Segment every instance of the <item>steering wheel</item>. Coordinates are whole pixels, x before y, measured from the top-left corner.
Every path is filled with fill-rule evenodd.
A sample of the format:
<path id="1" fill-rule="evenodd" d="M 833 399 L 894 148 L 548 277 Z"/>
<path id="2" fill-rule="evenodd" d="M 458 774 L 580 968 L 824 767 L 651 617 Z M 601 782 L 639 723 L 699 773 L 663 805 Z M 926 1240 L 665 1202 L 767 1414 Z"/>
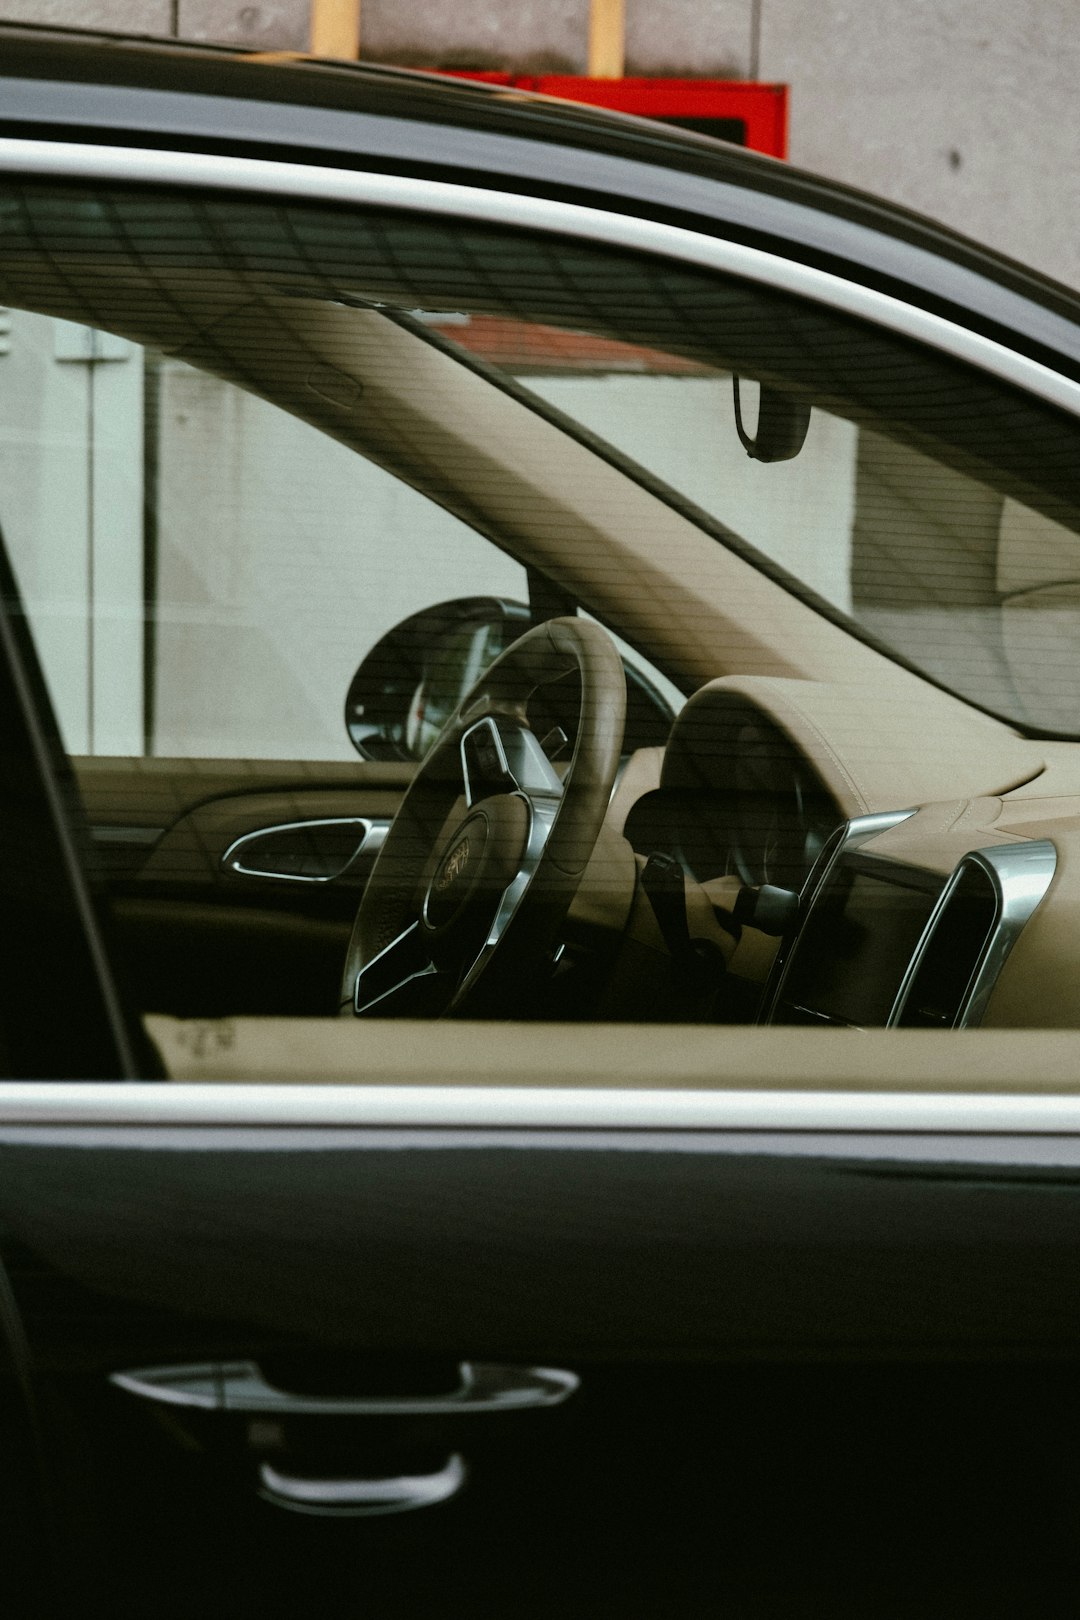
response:
<path id="1" fill-rule="evenodd" d="M 535 973 L 544 971 L 602 827 L 620 758 L 627 694 L 621 658 L 607 633 L 592 622 L 567 617 L 546 621 L 517 640 L 491 665 L 449 719 L 406 793 L 369 877 L 353 926 L 341 988 L 341 1011 L 365 1015 L 422 1016 L 467 1012 L 469 1016 L 508 1016 L 528 1005 Z M 577 676 L 580 688 L 575 747 L 564 776 L 549 761 L 567 741 L 558 726 L 540 741 L 530 727 L 526 708 L 534 692 Z"/>

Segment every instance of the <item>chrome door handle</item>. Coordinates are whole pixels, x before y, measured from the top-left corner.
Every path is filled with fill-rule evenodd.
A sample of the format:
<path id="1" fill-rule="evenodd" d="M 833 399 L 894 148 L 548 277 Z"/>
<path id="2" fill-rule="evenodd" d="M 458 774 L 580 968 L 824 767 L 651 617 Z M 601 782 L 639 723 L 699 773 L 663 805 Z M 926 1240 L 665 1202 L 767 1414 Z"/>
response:
<path id="1" fill-rule="evenodd" d="M 228 847 L 220 859 L 222 867 L 239 876 L 305 883 L 327 883 L 343 876 L 360 856 L 374 856 L 381 848 L 391 824 L 386 818 L 351 816 L 315 818 L 261 828 L 238 837 Z"/>
<path id="2" fill-rule="evenodd" d="M 285 1390 L 270 1384 L 254 1361 L 237 1361 L 142 1369 L 110 1374 L 110 1382 L 136 1396 L 157 1403 L 193 1409 L 284 1418 L 298 1416 L 376 1417 L 505 1413 L 560 1404 L 578 1388 L 579 1380 L 574 1373 L 558 1369 L 461 1362 L 457 1387 L 446 1392 L 411 1395 L 315 1395 Z"/>
<path id="3" fill-rule="evenodd" d="M 289 1475 L 265 1461 L 259 1471 L 260 1495 L 275 1506 L 294 1512 L 330 1517 L 357 1517 L 378 1516 L 409 1511 L 435 1505 L 455 1495 L 465 1482 L 467 1471 L 463 1458 L 455 1452 L 442 1467 L 433 1473 L 380 1478 L 324 1479 Z"/>

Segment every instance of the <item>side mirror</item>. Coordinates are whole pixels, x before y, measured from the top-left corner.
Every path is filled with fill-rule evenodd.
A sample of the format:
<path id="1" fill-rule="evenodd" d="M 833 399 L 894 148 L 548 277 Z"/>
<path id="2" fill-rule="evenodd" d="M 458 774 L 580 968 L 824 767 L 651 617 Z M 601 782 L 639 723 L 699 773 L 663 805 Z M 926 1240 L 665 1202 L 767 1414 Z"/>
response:
<path id="1" fill-rule="evenodd" d="M 493 597 L 476 596 L 443 602 L 409 617 L 386 634 L 363 659 L 350 684 L 346 697 L 345 721 L 350 740 L 362 757 L 373 760 L 418 760 L 423 758 L 454 708 L 486 667 L 530 626 L 531 618 L 526 605 Z"/>
<path id="2" fill-rule="evenodd" d="M 350 683 L 345 704 L 345 724 L 354 749 L 365 759 L 418 761 L 426 755 L 448 718 L 485 669 L 534 622 L 528 606 L 512 600 L 475 596 L 444 602 L 413 615 L 389 631 L 364 658 Z M 674 716 L 672 707 L 646 674 L 624 660 L 627 683 L 627 708 L 624 747 L 627 753 L 639 748 L 665 744 Z"/>
<path id="3" fill-rule="evenodd" d="M 774 462 L 792 459 L 798 455 L 806 439 L 811 413 L 811 406 L 765 385 L 760 385 L 757 427 L 753 438 L 745 431 L 742 417 L 739 376 L 732 376 L 736 430 L 748 456 L 762 462 Z"/>

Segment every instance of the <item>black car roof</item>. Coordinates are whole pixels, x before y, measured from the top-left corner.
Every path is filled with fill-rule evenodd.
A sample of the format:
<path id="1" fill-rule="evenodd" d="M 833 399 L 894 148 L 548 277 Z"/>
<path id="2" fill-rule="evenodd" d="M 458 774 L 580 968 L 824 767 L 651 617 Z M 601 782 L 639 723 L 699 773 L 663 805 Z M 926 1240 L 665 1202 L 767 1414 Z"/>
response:
<path id="1" fill-rule="evenodd" d="M 1080 377 L 1080 298 L 1065 287 L 914 213 L 756 153 L 662 124 L 500 87 L 395 68 L 122 35 L 0 23 L 0 134 L 226 153 L 447 179 L 590 204 L 687 226 L 771 250 L 900 295 Z"/>

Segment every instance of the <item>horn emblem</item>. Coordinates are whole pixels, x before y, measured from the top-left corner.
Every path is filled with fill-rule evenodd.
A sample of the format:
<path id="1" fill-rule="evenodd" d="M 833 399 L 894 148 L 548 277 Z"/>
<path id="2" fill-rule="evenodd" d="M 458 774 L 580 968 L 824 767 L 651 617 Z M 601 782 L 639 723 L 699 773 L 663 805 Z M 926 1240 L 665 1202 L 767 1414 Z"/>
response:
<path id="1" fill-rule="evenodd" d="M 443 863 L 435 885 L 437 891 L 442 892 L 449 888 L 460 876 L 466 866 L 470 850 L 469 838 L 465 837 L 450 852 Z"/>

